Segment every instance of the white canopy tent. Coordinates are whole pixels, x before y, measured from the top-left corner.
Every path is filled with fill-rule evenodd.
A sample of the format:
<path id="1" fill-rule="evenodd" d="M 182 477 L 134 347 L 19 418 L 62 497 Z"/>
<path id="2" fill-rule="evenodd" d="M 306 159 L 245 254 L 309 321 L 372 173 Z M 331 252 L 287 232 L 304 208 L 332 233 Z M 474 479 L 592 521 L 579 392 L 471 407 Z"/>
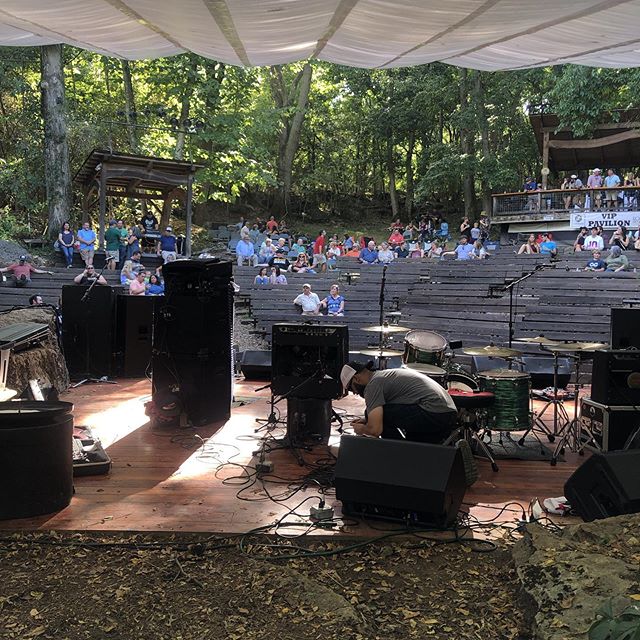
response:
<path id="1" fill-rule="evenodd" d="M 441 61 L 464 67 L 485 70 L 503 70 L 567 63 L 606 67 L 640 67 L 640 0 L 407 0 L 2 0 L 0 7 L 0 45 L 23 46 L 65 43 L 111 56 L 133 59 L 163 57 L 188 51 L 223 62 L 238 65 L 270 65 L 314 58 L 357 67 L 386 68 Z"/>

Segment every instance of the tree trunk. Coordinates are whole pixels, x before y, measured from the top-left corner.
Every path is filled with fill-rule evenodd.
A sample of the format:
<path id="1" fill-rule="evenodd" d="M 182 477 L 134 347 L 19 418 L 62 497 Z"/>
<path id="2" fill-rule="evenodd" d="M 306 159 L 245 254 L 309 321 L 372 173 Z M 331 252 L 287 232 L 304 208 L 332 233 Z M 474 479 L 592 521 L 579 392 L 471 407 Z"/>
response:
<path id="1" fill-rule="evenodd" d="M 413 210 L 414 190 L 414 183 L 413 160 L 415 144 L 415 131 L 412 129 L 409 134 L 405 163 L 406 185 L 406 194 L 405 209 L 408 220 L 411 220 Z"/>
<path id="2" fill-rule="evenodd" d="M 189 117 L 191 97 L 191 91 L 185 88 L 185 92 L 182 97 L 177 137 L 176 138 L 176 143 L 173 156 L 175 160 L 183 160 L 184 156 L 184 151 L 186 139 L 185 122 Z"/>
<path id="3" fill-rule="evenodd" d="M 130 64 L 128 60 L 121 60 L 121 64 L 123 75 L 123 81 L 125 101 L 125 115 L 127 126 L 128 135 L 131 152 L 135 154 L 139 153 L 139 147 L 137 126 L 137 114 L 135 104 Z"/>
<path id="4" fill-rule="evenodd" d="M 481 72 L 476 71 L 474 81 L 476 106 L 478 117 L 481 137 L 482 153 L 484 168 L 482 176 L 482 208 L 489 216 L 492 207 L 491 190 L 487 180 L 487 174 L 491 161 L 491 156 L 489 136 L 489 128 L 487 119 L 483 85 Z"/>
<path id="5" fill-rule="evenodd" d="M 460 138 L 461 150 L 464 157 L 463 182 L 463 187 L 464 209 L 465 216 L 472 217 L 475 211 L 475 200 L 474 177 L 472 166 L 474 150 L 473 149 L 473 143 L 472 132 L 469 125 L 470 118 L 467 81 L 468 75 L 467 69 L 460 68 L 459 85 L 461 117 Z"/>
<path id="6" fill-rule="evenodd" d="M 68 219 L 72 203 L 71 181 L 65 107 L 65 94 L 62 45 L 48 45 L 41 48 L 41 105 L 44 124 L 44 160 L 48 213 L 48 236 L 52 238 L 56 237 L 64 221 Z"/>
<path id="7" fill-rule="evenodd" d="M 386 161 L 386 166 L 389 183 L 389 192 L 393 218 L 395 220 L 399 215 L 399 205 L 396 187 L 395 167 L 393 149 L 394 145 L 393 138 L 393 132 L 391 128 L 389 128 L 387 134 Z"/>
<path id="8" fill-rule="evenodd" d="M 272 95 L 277 108 L 281 110 L 281 128 L 278 138 L 278 177 L 281 187 L 280 198 L 282 207 L 285 213 L 289 213 L 291 193 L 293 164 L 299 145 L 304 119 L 306 114 L 312 77 L 312 66 L 307 62 L 300 73 L 295 78 L 289 90 L 286 86 L 280 66 L 271 67 L 269 76 Z M 294 105 L 295 101 L 295 110 L 292 118 L 287 114 L 287 110 Z"/>

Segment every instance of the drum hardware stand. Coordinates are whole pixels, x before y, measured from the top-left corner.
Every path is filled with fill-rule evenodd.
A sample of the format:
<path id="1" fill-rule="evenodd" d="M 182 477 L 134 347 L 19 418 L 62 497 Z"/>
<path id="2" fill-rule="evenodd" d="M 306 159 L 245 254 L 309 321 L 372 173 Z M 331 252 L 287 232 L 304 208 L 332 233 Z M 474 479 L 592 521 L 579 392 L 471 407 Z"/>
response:
<path id="1" fill-rule="evenodd" d="M 579 353 L 574 355 L 572 353 L 568 357 L 574 358 L 575 370 L 574 416 L 570 421 L 568 418 L 562 429 L 562 434 L 554 452 L 551 462 L 551 466 L 556 466 L 559 455 L 563 453 L 566 446 L 569 445 L 570 449 L 574 452 L 584 455 L 584 448 L 585 444 L 580 441 L 581 426 L 578 414 L 580 385 L 580 373 L 581 357 Z"/>
<path id="2" fill-rule="evenodd" d="M 554 350 L 553 355 L 554 360 L 553 367 L 553 396 L 551 399 L 547 398 L 544 406 L 539 413 L 533 412 L 534 417 L 534 421 L 532 429 L 535 432 L 536 425 L 540 431 L 545 434 L 551 443 L 555 442 L 555 437 L 559 435 L 570 421 L 569 416 L 564 406 L 564 400 L 558 397 L 558 390 L 559 353 Z M 551 404 L 553 404 L 553 430 L 549 429 L 543 419 L 545 413 Z"/>
<path id="3" fill-rule="evenodd" d="M 382 270 L 382 275 L 380 288 L 379 303 L 379 326 L 382 327 L 384 323 L 384 309 L 386 277 L 387 265 L 385 264 Z M 379 346 L 381 351 L 383 350 L 385 337 L 383 330 L 382 332 L 381 330 L 379 340 Z"/>
<path id="4" fill-rule="evenodd" d="M 443 443 L 445 447 L 461 439 L 465 440 L 471 445 L 475 441 L 490 463 L 494 472 L 499 470 L 496 460 L 489 446 L 483 440 L 484 434 L 487 433 L 485 424 L 487 415 L 486 410 L 480 409 L 472 410 L 461 408 L 458 411 L 458 421 L 455 429 L 451 434 Z M 483 431 L 483 436 L 480 435 L 480 431 Z"/>

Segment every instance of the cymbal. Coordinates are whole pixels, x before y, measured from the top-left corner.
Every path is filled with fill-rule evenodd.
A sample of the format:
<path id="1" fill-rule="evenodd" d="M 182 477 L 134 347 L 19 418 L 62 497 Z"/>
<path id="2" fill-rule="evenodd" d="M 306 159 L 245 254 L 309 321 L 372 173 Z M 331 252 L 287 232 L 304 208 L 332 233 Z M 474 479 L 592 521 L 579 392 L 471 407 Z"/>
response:
<path id="1" fill-rule="evenodd" d="M 437 366 L 424 363 L 419 363 L 413 362 L 411 363 L 406 363 L 405 367 L 424 374 L 427 375 L 443 375 L 447 372 L 445 370 Z"/>
<path id="2" fill-rule="evenodd" d="M 411 330 L 409 328 L 396 325 L 390 325 L 382 324 L 384 325 L 379 325 L 363 327 L 362 328 L 363 331 L 378 333 L 398 333 L 403 332 L 405 333 Z"/>
<path id="3" fill-rule="evenodd" d="M 514 339 L 518 342 L 531 343 L 535 343 L 544 345 L 549 344 L 558 344 L 558 340 L 553 340 L 546 337 L 542 335 L 534 337 L 518 338 Z"/>
<path id="4" fill-rule="evenodd" d="M 474 356 L 484 356 L 492 357 L 513 358 L 522 355 L 521 351 L 504 347 L 489 345 L 485 347 L 480 347 L 463 349 L 463 353 Z"/>
<path id="5" fill-rule="evenodd" d="M 398 311 L 393 311 L 389 312 L 385 312 L 385 315 L 389 317 L 398 317 L 402 316 L 402 312 Z"/>
<path id="6" fill-rule="evenodd" d="M 546 350 L 554 352 L 591 352 L 607 348 L 610 346 L 604 343 L 580 342 L 576 342 L 574 343 L 558 343 L 546 345 L 543 345 Z"/>
<path id="7" fill-rule="evenodd" d="M 372 357 L 385 357 L 402 356 L 404 352 L 403 351 L 387 349 L 379 350 L 381 349 L 366 349 L 359 351 L 360 354 Z"/>

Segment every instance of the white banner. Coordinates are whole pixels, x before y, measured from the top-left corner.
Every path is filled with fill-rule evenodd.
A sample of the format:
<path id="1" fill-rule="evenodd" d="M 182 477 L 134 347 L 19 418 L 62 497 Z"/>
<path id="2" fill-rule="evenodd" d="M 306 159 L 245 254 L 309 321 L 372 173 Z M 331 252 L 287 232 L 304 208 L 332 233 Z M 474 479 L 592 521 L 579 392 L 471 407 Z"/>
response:
<path id="1" fill-rule="evenodd" d="M 633 230 L 637 229 L 640 222 L 640 211 L 600 211 L 598 212 L 583 212 L 571 213 L 570 218 L 570 225 L 572 229 L 578 229 L 583 226 L 589 228 L 600 225 L 606 230 L 615 229 L 619 223 L 629 230 Z"/>

